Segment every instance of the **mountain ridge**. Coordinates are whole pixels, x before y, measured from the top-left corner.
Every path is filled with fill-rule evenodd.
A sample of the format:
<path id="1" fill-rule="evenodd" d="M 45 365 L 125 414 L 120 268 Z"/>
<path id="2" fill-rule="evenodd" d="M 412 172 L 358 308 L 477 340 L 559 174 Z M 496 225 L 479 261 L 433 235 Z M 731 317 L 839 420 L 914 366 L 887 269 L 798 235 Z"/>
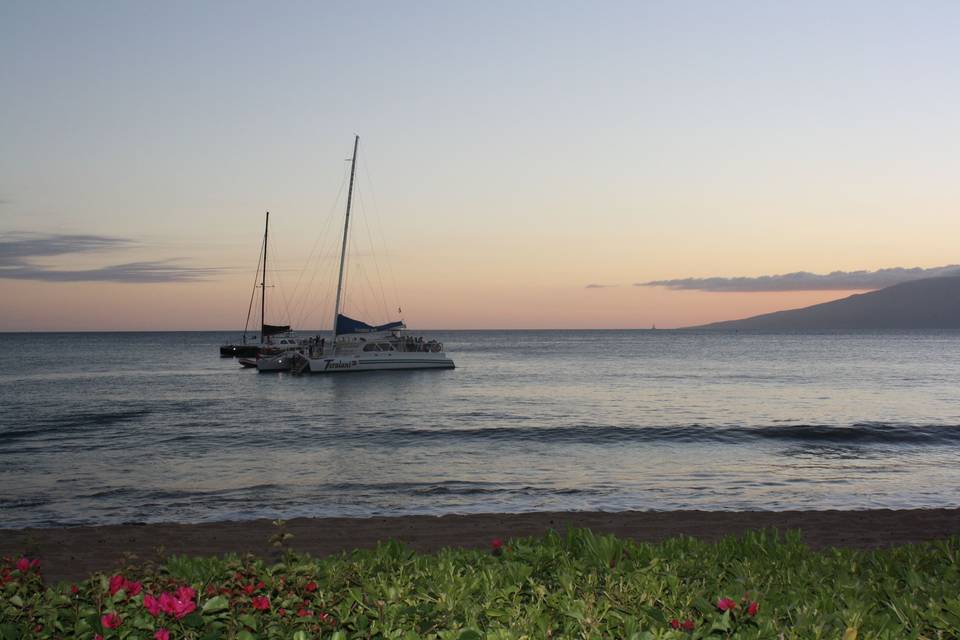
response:
<path id="1" fill-rule="evenodd" d="M 761 330 L 774 331 L 807 330 L 823 331 L 838 330 L 941 329 L 960 329 L 960 275 L 922 279 L 897 284 L 881 289 L 806 307 L 780 311 L 739 319 L 717 322 L 684 328 L 703 330 Z"/>

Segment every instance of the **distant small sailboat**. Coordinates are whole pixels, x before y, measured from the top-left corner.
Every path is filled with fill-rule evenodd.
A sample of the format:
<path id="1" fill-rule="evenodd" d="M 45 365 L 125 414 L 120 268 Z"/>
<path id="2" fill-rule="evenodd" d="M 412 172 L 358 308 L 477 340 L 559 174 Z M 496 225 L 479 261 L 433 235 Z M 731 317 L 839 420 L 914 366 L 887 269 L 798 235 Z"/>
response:
<path id="1" fill-rule="evenodd" d="M 341 313 L 341 305 L 344 275 L 359 137 L 355 136 L 341 250 L 334 316 L 332 340 L 315 342 L 309 346 L 305 354 L 290 351 L 286 355 L 294 360 L 292 371 L 296 373 L 330 373 L 352 371 L 374 371 L 416 369 L 452 369 L 456 364 L 446 355 L 442 342 L 405 334 L 406 326 L 401 320 L 374 326 L 347 316 Z"/>
<path id="2" fill-rule="evenodd" d="M 245 324 L 241 343 L 221 345 L 220 350 L 221 357 L 255 358 L 265 346 L 273 346 L 274 342 L 270 337 L 290 333 L 290 325 L 270 325 L 265 322 L 266 314 L 266 282 L 268 237 L 269 229 L 269 211 L 266 211 L 265 226 L 261 259 L 262 267 L 262 279 L 260 284 L 261 292 L 261 322 L 260 341 L 256 342 L 256 335 L 251 337 L 252 342 L 248 342 L 248 335 L 249 323 L 253 299 L 252 295 Z M 283 340 L 293 340 L 292 336 Z M 241 362 L 245 366 L 249 366 L 249 364 Z"/>

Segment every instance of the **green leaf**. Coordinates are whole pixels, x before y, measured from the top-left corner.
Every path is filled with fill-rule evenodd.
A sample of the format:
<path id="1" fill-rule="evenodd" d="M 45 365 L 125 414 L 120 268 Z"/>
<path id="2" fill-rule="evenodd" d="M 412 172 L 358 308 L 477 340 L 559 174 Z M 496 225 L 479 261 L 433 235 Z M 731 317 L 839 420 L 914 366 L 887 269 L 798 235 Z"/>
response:
<path id="1" fill-rule="evenodd" d="M 0 625 L 0 636 L 5 640 L 20 640 L 24 634 L 23 627 L 12 623 L 4 623 Z"/>
<path id="2" fill-rule="evenodd" d="M 483 640 L 483 636 L 479 631 L 472 629 L 466 629 L 461 632 L 457 638 L 457 640 Z"/>
<path id="3" fill-rule="evenodd" d="M 253 615 L 249 614 L 242 614 L 237 617 L 238 621 L 245 626 L 256 631 L 258 627 L 258 621 Z"/>
<path id="4" fill-rule="evenodd" d="M 193 612 L 182 619 L 181 623 L 185 626 L 193 628 L 200 628 L 204 626 L 204 621 L 201 615 L 197 612 Z"/>
<path id="5" fill-rule="evenodd" d="M 202 608 L 202 614 L 214 614 L 229 610 L 229 603 L 228 599 L 221 595 L 219 595 L 205 602 Z"/>

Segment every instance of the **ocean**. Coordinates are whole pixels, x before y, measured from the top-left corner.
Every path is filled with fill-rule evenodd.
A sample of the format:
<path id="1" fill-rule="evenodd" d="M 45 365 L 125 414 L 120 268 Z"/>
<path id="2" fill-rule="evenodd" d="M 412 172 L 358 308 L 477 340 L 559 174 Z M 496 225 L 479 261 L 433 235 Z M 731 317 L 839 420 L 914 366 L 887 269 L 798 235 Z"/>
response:
<path id="1" fill-rule="evenodd" d="M 217 354 L 219 345 L 238 336 L 226 332 L 0 334 L 0 528 L 143 522 L 194 522 L 306 516 L 354 516 L 562 510 L 762 510 L 960 507 L 960 332 L 809 334 L 702 333 L 659 331 L 424 331 L 424 335 L 442 340 L 458 367 L 454 370 L 313 375 L 259 374 Z"/>

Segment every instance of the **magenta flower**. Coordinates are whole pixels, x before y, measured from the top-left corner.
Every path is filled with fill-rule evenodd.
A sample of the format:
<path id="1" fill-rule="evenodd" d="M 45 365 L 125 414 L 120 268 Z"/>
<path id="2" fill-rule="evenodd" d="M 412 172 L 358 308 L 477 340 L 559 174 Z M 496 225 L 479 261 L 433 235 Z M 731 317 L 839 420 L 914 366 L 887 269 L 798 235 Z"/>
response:
<path id="1" fill-rule="evenodd" d="M 118 574 L 111 577 L 109 581 L 109 592 L 111 596 L 122 590 L 130 597 L 137 595 L 140 593 L 142 586 L 141 582 L 135 582 L 127 580 L 124 576 Z"/>
<path id="2" fill-rule="evenodd" d="M 157 617 L 161 612 L 162 608 L 159 600 L 150 594 L 146 594 L 143 599 L 143 605 L 153 617 Z"/>
<path id="3" fill-rule="evenodd" d="M 735 601 L 729 598 L 722 598 L 718 600 L 716 607 L 721 611 L 726 611 L 736 609 L 737 605 Z"/>
<path id="4" fill-rule="evenodd" d="M 196 591 L 192 587 L 188 586 L 180 586 L 175 593 L 176 597 L 181 600 L 193 600 L 196 595 Z"/>
<path id="5" fill-rule="evenodd" d="M 114 629 L 119 627 L 122 623 L 122 620 L 115 612 L 111 612 L 106 614 L 101 617 L 101 622 L 102 626 L 106 629 Z"/>
<path id="6" fill-rule="evenodd" d="M 755 601 L 751 601 L 747 609 L 747 613 L 751 616 L 756 616 L 759 608 L 759 603 Z"/>
<path id="7" fill-rule="evenodd" d="M 124 576 L 118 574 L 111 577 L 109 581 L 109 592 L 111 596 L 116 594 L 120 590 L 122 589 L 125 582 Z"/>
<path id="8" fill-rule="evenodd" d="M 177 597 L 181 595 L 185 596 L 194 590 L 188 588 L 180 588 L 177 592 L 177 596 L 168 593 L 161 594 L 159 601 L 161 610 L 165 613 L 180 619 L 196 610 L 196 604 L 191 600 L 184 597 Z M 182 591 L 188 589 L 189 592 Z"/>
<path id="9" fill-rule="evenodd" d="M 312 581 L 310 581 L 305 587 L 305 589 L 309 592 L 314 592 L 316 591 L 318 587 L 316 582 Z"/>
<path id="10" fill-rule="evenodd" d="M 695 622 L 691 619 L 686 619 L 681 625 L 681 629 L 688 631 L 693 631 L 695 627 Z"/>
<path id="11" fill-rule="evenodd" d="M 21 572 L 26 573 L 29 569 L 31 565 L 30 561 L 27 557 L 23 557 L 18 560 L 16 564 L 16 569 Z"/>
<path id="12" fill-rule="evenodd" d="M 270 609 L 270 602 L 268 598 L 263 596 L 254 596 L 251 601 L 254 608 L 258 610 L 264 611 Z"/>
<path id="13" fill-rule="evenodd" d="M 169 631 L 164 628 L 160 628 L 155 632 L 154 636 L 154 640 L 169 640 Z"/>

